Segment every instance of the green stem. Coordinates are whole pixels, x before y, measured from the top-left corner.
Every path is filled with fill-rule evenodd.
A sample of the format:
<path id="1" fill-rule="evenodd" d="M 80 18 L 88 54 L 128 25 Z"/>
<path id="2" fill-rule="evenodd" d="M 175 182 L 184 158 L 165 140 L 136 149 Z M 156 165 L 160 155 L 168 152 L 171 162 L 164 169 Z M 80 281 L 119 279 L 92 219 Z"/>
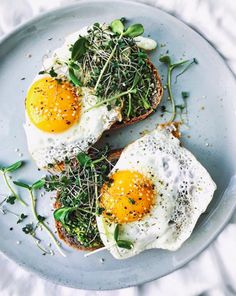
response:
<path id="1" fill-rule="evenodd" d="M 176 107 L 172 91 L 171 84 L 171 75 L 174 68 L 172 66 L 168 66 L 168 71 L 167 84 L 167 88 L 169 96 L 172 106 L 172 114 L 170 119 L 169 122 L 173 122 L 175 120 L 176 114 Z"/>
<path id="2" fill-rule="evenodd" d="M 36 200 L 34 196 L 33 195 L 32 189 L 29 189 L 29 191 L 31 199 L 32 213 L 33 211 L 34 216 L 37 221 L 48 233 L 51 238 L 55 244 L 56 247 L 61 254 L 62 256 L 66 257 L 66 256 L 62 251 L 57 240 L 52 232 L 49 228 L 44 222 L 39 220 L 36 210 Z"/>
<path id="3" fill-rule="evenodd" d="M 86 110 L 84 111 L 87 112 L 91 110 L 91 109 L 99 107 L 106 103 L 110 102 L 119 98 L 125 95 L 133 93 L 136 93 L 136 89 L 130 89 L 126 91 L 110 98 L 102 101 L 94 105 Z"/>
<path id="4" fill-rule="evenodd" d="M 3 177 L 5 182 L 7 186 L 11 192 L 19 202 L 25 206 L 27 206 L 26 202 L 19 197 L 13 189 L 10 184 L 6 175 L 6 172 L 3 171 Z"/>
<path id="5" fill-rule="evenodd" d="M 96 91 L 98 86 L 105 71 L 107 67 L 115 52 L 118 44 L 118 42 L 123 36 L 123 34 L 121 34 L 118 39 L 118 40 L 111 53 L 105 64 L 100 73 L 97 81 L 95 87 L 95 91 Z"/>
<path id="6" fill-rule="evenodd" d="M 129 119 L 131 111 L 131 95 L 129 92 L 128 97 L 128 105 L 127 118 Z"/>

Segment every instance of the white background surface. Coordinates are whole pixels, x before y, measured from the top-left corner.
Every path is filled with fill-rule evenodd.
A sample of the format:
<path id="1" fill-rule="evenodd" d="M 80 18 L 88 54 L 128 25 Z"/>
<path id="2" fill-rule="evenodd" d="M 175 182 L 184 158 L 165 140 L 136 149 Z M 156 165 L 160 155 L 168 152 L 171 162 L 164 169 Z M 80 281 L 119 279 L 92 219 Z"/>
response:
<path id="1" fill-rule="evenodd" d="M 31 273 L 24 270 L 8 259 L 0 254 L 0 268 L 1 272 L 0 281 L 0 296 L 55 296 L 75 296 L 73 295 L 88 296 L 100 295 L 109 296 L 147 296 L 152 296 L 156 295 L 161 296 L 201 296 L 225 296 L 236 295 L 236 215 L 218 238 L 209 248 L 183 268 L 159 280 L 140 286 L 121 290 L 100 292 L 79 290 L 58 286 L 46 281 Z M 210 40 L 214 44 L 224 57 L 236 76 L 236 0 L 172 0 L 147 0 L 142 2 L 144 2 L 161 8 L 175 15 L 196 28 Z M 36 15 L 44 11 L 76 1 L 64 0 L 0 0 L 0 36 L 6 34 L 19 24 Z"/>

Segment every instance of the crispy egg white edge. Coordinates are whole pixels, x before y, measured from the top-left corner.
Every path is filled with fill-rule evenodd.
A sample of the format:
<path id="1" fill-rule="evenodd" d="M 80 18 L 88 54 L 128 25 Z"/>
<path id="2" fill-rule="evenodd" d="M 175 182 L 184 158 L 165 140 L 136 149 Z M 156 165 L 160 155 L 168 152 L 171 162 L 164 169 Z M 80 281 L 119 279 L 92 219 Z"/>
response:
<path id="1" fill-rule="evenodd" d="M 183 151 L 184 153 L 192 163 L 197 172 L 204 176 L 203 186 L 205 183 L 205 191 L 201 194 L 195 194 L 195 198 L 192 202 L 193 207 L 193 211 L 191 211 L 191 219 L 186 221 L 183 225 L 180 232 L 176 237 L 176 230 L 174 226 L 168 226 L 165 220 L 162 226 L 162 232 L 158 239 L 153 239 L 153 236 L 148 242 L 145 237 L 143 237 L 144 243 L 138 241 L 134 243 L 134 247 L 132 250 L 128 250 L 117 247 L 113 236 L 116 224 L 114 223 L 106 223 L 106 220 L 101 216 L 97 216 L 97 223 L 101 238 L 105 246 L 110 247 L 109 249 L 112 255 L 117 259 L 124 259 L 135 255 L 145 250 L 145 249 L 160 248 L 175 251 L 188 239 L 192 232 L 200 215 L 205 211 L 213 196 L 216 186 L 206 169 L 199 163 L 192 153 L 185 148 L 180 146 L 180 143 L 178 139 L 173 137 L 169 131 L 157 129 L 134 142 L 126 147 L 122 153 L 119 160 L 114 168 L 114 170 L 119 166 L 121 170 L 127 168 L 127 167 L 123 161 L 124 156 L 127 152 L 129 153 L 135 150 L 135 146 L 141 141 L 145 141 L 145 138 L 149 137 L 158 138 L 156 139 L 171 141 L 173 148 L 177 151 Z M 166 202 L 169 213 L 174 210 L 175 203 L 171 202 Z M 121 239 L 130 239 L 125 232 L 125 226 L 130 223 L 124 225 Z M 159 204 L 166 201 L 166 196 L 163 196 L 162 201 L 159 195 L 157 198 Z M 146 215 L 144 218 L 143 224 L 150 222 L 150 216 Z M 137 221 L 129 225 L 136 225 L 141 224 Z M 164 215 L 160 210 L 157 210 L 158 214 Z M 171 240 L 172 236 L 176 238 L 172 242 Z M 128 168 L 133 168 L 131 164 Z M 121 166 L 118 162 L 122 162 Z M 137 170 L 137 165 L 135 169 Z"/>

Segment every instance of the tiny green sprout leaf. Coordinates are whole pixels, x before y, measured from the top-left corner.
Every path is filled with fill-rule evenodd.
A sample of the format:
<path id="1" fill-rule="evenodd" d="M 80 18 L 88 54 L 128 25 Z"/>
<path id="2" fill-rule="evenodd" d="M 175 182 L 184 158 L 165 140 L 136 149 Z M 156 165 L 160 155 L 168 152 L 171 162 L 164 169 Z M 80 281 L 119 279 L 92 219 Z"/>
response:
<path id="1" fill-rule="evenodd" d="M 118 247 L 126 249 L 130 249 L 129 250 L 133 248 L 133 243 L 131 241 L 125 240 L 117 240 L 117 243 Z"/>
<path id="2" fill-rule="evenodd" d="M 124 26 L 121 20 L 117 19 L 113 21 L 110 26 L 113 33 L 119 34 L 120 35 L 122 34 L 124 30 Z"/>
<path id="3" fill-rule="evenodd" d="M 98 207 L 97 210 L 96 214 L 99 215 L 101 215 L 105 209 L 106 208 L 100 207 Z"/>
<path id="4" fill-rule="evenodd" d="M 31 186 L 28 185 L 28 184 L 21 182 L 17 181 L 13 181 L 14 184 L 20 187 L 27 188 L 25 189 L 31 190 Z"/>
<path id="5" fill-rule="evenodd" d="M 38 221 L 41 222 L 45 221 L 46 217 L 39 215 L 37 215 Z"/>
<path id="6" fill-rule="evenodd" d="M 183 99 L 187 99 L 190 95 L 190 93 L 185 91 L 184 90 L 181 94 Z"/>
<path id="7" fill-rule="evenodd" d="M 84 37 L 80 37 L 74 44 L 72 48 L 72 52 L 71 57 L 73 61 L 77 61 L 79 59 L 86 53 L 88 46 L 88 40 Z"/>
<path id="8" fill-rule="evenodd" d="M 77 77 L 74 72 L 74 69 L 73 68 L 69 68 L 69 77 L 72 82 L 75 86 L 81 86 L 81 83 Z"/>
<path id="9" fill-rule="evenodd" d="M 117 224 L 114 231 L 114 239 L 117 243 L 118 240 L 119 234 L 119 224 Z"/>
<path id="10" fill-rule="evenodd" d="M 12 195 L 8 197 L 7 196 L 6 202 L 12 205 L 15 203 L 16 197 L 17 196 Z"/>
<path id="11" fill-rule="evenodd" d="M 171 60 L 170 56 L 167 55 L 165 56 L 160 57 L 159 61 L 168 65 L 171 65 Z"/>
<path id="12" fill-rule="evenodd" d="M 55 76 L 56 78 L 58 74 L 56 73 L 53 67 L 52 67 L 49 72 L 49 75 L 54 78 Z"/>
<path id="13" fill-rule="evenodd" d="M 124 25 L 127 21 L 128 20 L 124 17 L 121 17 L 120 20 Z"/>
<path id="14" fill-rule="evenodd" d="M 4 171 L 7 172 L 14 172 L 15 171 L 23 165 L 23 162 L 21 161 L 19 161 L 9 166 L 4 168 Z"/>
<path id="15" fill-rule="evenodd" d="M 17 225 L 18 224 L 24 221 L 28 216 L 23 213 L 22 213 L 17 221 Z"/>
<path id="16" fill-rule="evenodd" d="M 80 69 L 79 65 L 76 64 L 72 62 L 72 64 L 71 62 L 69 66 L 75 70 L 80 70 Z"/>
<path id="17" fill-rule="evenodd" d="M 130 26 L 129 26 L 127 30 L 125 31 L 124 36 L 127 36 L 132 38 L 142 35 L 144 33 L 144 29 L 142 24 L 135 24 Z"/>
<path id="18" fill-rule="evenodd" d="M 77 155 L 77 159 L 80 165 L 83 166 L 87 167 L 91 165 L 92 163 L 92 159 L 86 154 L 82 152 Z"/>
<path id="19" fill-rule="evenodd" d="M 44 186 L 46 181 L 44 180 L 46 179 L 41 179 L 32 184 L 32 189 L 37 190 L 43 188 L 43 186 Z"/>
<path id="20" fill-rule="evenodd" d="M 178 105 L 174 106 L 182 111 L 186 108 L 186 106 L 182 104 Z"/>
<path id="21" fill-rule="evenodd" d="M 61 222 L 64 226 L 68 221 L 68 220 L 70 213 L 72 213 L 75 209 L 76 208 L 68 207 L 62 207 L 60 208 L 56 210 L 55 210 L 53 215 L 54 215 L 55 220 Z"/>
<path id="22" fill-rule="evenodd" d="M 41 71 L 37 73 L 40 75 L 42 75 L 48 73 L 44 70 Z"/>
<path id="23" fill-rule="evenodd" d="M 31 236 L 34 232 L 34 227 L 33 223 L 29 223 L 31 224 L 26 224 L 22 229 L 22 231 L 26 234 L 31 234 Z"/>

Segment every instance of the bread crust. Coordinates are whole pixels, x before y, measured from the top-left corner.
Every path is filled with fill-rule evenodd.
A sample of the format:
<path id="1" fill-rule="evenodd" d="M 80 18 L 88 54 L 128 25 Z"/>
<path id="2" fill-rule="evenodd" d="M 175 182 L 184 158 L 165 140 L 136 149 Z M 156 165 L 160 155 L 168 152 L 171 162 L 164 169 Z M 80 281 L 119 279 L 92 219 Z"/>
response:
<path id="1" fill-rule="evenodd" d="M 121 122 L 117 122 L 112 125 L 111 130 L 121 128 L 135 123 L 143 120 L 156 110 L 162 98 L 163 94 L 163 89 L 161 79 L 157 69 L 150 60 L 149 58 L 147 61 L 147 63 L 151 69 L 155 78 L 157 85 L 157 91 L 154 96 L 153 94 L 152 101 L 152 108 L 145 113 L 139 116 L 135 117 L 130 120 L 124 120 Z"/>
<path id="2" fill-rule="evenodd" d="M 94 247 L 85 247 L 78 242 L 74 237 L 68 234 L 63 226 L 60 222 L 55 220 L 55 225 L 59 238 L 65 242 L 65 243 L 74 248 L 78 250 L 88 251 L 92 251 L 99 248 L 103 246 L 102 243 L 100 246 Z M 108 157 L 109 160 L 112 161 L 118 160 L 121 154 L 123 149 L 119 149 L 111 151 Z M 62 205 L 59 200 L 59 194 L 57 194 L 55 203 L 54 204 L 54 208 L 55 210 L 60 208 Z"/>

